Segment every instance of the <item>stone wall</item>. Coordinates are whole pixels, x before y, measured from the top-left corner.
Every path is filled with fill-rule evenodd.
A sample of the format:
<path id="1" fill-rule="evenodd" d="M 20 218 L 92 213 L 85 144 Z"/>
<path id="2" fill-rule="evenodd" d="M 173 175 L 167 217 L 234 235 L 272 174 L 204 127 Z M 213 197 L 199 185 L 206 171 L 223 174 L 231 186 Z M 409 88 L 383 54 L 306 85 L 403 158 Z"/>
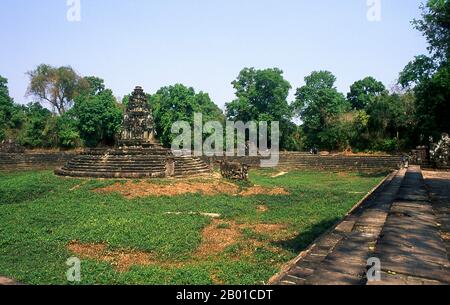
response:
<path id="1" fill-rule="evenodd" d="M 394 155 L 370 156 L 363 156 L 353 155 L 349 156 L 341 155 L 331 155 L 327 156 L 313 155 L 305 153 L 289 152 L 279 154 L 279 162 L 277 167 L 289 169 L 289 168 L 323 170 L 347 170 L 362 171 L 389 170 L 398 169 L 401 165 L 401 156 Z M 260 167 L 261 161 L 261 157 L 228 157 L 228 161 L 233 162 L 238 161 L 246 164 L 252 167 Z M 219 161 L 223 159 L 218 157 L 203 157 L 203 160 L 208 164 L 217 166 Z"/>
<path id="2" fill-rule="evenodd" d="M 20 170 L 43 169 L 54 169 L 58 167 L 62 166 L 76 156 L 79 152 L 27 152 L 22 154 L 16 153 L 0 153 L 0 170 Z"/>
<path id="3" fill-rule="evenodd" d="M 374 156 L 348 156 L 338 155 L 322 156 L 312 155 L 304 153 L 289 152 L 287 153 L 280 153 L 278 167 L 285 168 L 332 170 L 348 170 L 363 171 L 386 170 L 396 169 L 400 167 L 402 157 L 394 155 Z M 14 154 L 0 153 L 0 170 L 33 169 L 52 169 L 62 166 L 76 156 L 79 152 L 28 152 L 23 154 Z M 236 161 L 244 163 L 252 167 L 260 167 L 261 157 L 232 157 L 227 160 L 232 162 Z M 218 166 L 217 162 L 224 158 L 212 157 L 202 157 L 203 161 L 211 165 Z"/>

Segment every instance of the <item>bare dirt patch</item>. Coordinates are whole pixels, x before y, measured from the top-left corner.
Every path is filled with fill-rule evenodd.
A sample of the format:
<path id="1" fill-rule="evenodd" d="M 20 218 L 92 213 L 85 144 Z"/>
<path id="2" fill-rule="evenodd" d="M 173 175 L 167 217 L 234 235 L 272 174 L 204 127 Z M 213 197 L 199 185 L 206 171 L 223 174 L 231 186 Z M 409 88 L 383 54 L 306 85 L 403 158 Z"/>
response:
<path id="1" fill-rule="evenodd" d="M 219 254 L 225 250 L 228 247 L 238 242 L 242 235 L 242 234 L 239 228 L 235 223 L 222 221 L 223 220 L 213 220 L 212 223 L 205 228 L 202 233 L 202 241 L 200 245 L 195 254 L 196 256 L 205 257 Z"/>
<path id="2" fill-rule="evenodd" d="M 284 233 L 287 227 L 286 225 L 278 224 L 258 224 L 254 225 L 248 226 L 257 233 L 270 235 L 272 236 L 277 235 L 280 233 Z"/>
<path id="3" fill-rule="evenodd" d="M 206 227 L 202 233 L 202 241 L 195 254 L 196 257 L 205 257 L 217 255 L 223 252 L 227 248 L 242 241 L 243 235 L 242 230 L 249 229 L 255 232 L 255 233 L 265 235 L 274 240 L 277 240 L 291 235 L 287 230 L 287 226 L 280 224 L 238 224 L 237 222 L 214 219 L 211 224 Z M 257 240 L 246 240 L 243 249 L 243 253 L 250 255 L 250 252 L 254 251 L 257 247 L 261 247 L 265 245 L 265 243 Z"/>
<path id="4" fill-rule="evenodd" d="M 155 197 L 168 196 L 177 196 L 187 194 L 192 194 L 199 193 L 206 196 L 214 196 L 222 193 L 233 194 L 237 193 L 240 188 L 236 185 L 229 183 L 215 181 L 213 182 L 179 182 L 167 184 L 157 184 L 146 181 L 137 182 L 127 181 L 125 184 L 119 183 L 100 189 L 94 190 L 97 192 L 104 193 L 117 192 L 127 198 L 131 199 L 140 197 L 157 196 Z"/>
<path id="5" fill-rule="evenodd" d="M 290 193 L 283 188 L 279 187 L 275 188 L 267 188 L 260 186 L 253 186 L 242 191 L 239 195 L 244 196 L 266 195 L 274 196 L 281 195 L 290 195 Z"/>
<path id="6" fill-rule="evenodd" d="M 104 193 L 108 193 L 115 192 L 120 194 L 129 199 L 153 196 L 157 197 L 166 196 L 178 196 L 186 194 L 200 194 L 206 196 L 213 196 L 221 194 L 238 195 L 243 196 L 266 195 L 276 196 L 277 195 L 289 195 L 289 192 L 282 188 L 268 188 L 260 186 L 255 186 L 247 188 L 240 192 L 239 186 L 229 182 L 218 180 L 211 180 L 199 182 L 195 181 L 179 182 L 171 182 L 168 184 L 158 184 L 146 181 L 142 181 L 138 182 L 128 181 L 125 183 L 116 183 L 107 187 L 95 190 L 95 192 Z"/>
<path id="7" fill-rule="evenodd" d="M 110 263 L 118 272 L 126 272 L 134 265 L 146 266 L 155 265 L 171 267 L 179 267 L 183 265 L 178 262 L 169 262 L 158 260 L 153 253 L 148 252 L 124 249 L 117 249 L 113 250 L 109 249 L 106 244 L 85 244 L 75 241 L 69 243 L 67 247 L 71 252 L 82 258 L 106 262 Z"/>
<path id="8" fill-rule="evenodd" d="M 257 211 L 261 213 L 264 213 L 269 211 L 269 208 L 267 206 L 263 205 L 258 205 L 257 207 Z"/>
<path id="9" fill-rule="evenodd" d="M 159 259 L 154 253 L 129 249 L 117 248 L 119 249 L 110 249 L 107 244 L 100 243 L 96 244 L 82 243 L 78 241 L 72 241 L 67 246 L 68 250 L 80 258 L 89 259 L 109 263 L 119 272 L 127 272 L 133 266 L 159 266 L 169 268 L 180 268 L 188 264 L 195 263 L 197 260 L 217 256 L 224 252 L 227 248 L 241 242 L 241 248 L 237 257 L 246 256 L 251 256 L 256 249 L 264 246 L 274 252 L 278 252 L 281 250 L 268 245 L 266 242 L 254 239 L 244 239 L 243 230 L 250 229 L 259 234 L 267 235 L 270 239 L 277 240 L 289 236 L 286 225 L 276 224 L 239 224 L 233 221 L 226 221 L 218 219 L 213 219 L 211 223 L 202 230 L 202 242 L 194 253 L 191 259 L 184 261 L 172 261 Z M 217 277 L 214 281 L 218 282 Z"/>

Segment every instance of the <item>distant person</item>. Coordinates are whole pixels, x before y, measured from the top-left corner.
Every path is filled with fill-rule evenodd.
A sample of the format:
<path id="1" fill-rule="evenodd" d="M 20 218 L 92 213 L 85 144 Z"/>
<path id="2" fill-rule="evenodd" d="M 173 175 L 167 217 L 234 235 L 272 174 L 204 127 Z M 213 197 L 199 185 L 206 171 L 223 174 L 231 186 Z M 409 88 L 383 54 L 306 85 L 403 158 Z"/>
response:
<path id="1" fill-rule="evenodd" d="M 402 163 L 404 168 L 409 168 L 409 156 L 405 154 L 403 154 L 402 157 Z"/>

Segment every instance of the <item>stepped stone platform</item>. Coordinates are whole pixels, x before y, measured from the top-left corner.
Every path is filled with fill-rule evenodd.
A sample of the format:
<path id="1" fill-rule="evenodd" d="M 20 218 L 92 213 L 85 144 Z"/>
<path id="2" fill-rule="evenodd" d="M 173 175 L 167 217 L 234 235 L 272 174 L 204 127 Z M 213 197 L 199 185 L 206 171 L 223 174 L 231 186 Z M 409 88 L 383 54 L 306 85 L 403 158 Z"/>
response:
<path id="1" fill-rule="evenodd" d="M 109 149 L 89 149 L 72 159 L 64 166 L 55 170 L 55 174 L 62 176 L 79 177 L 106 178 L 150 178 L 181 177 L 203 175 L 210 174 L 210 167 L 198 158 L 190 157 L 174 157 L 169 150 L 156 145 L 151 147 L 143 148 Z"/>
<path id="2" fill-rule="evenodd" d="M 152 178 L 179 177 L 208 174 L 211 169 L 200 159 L 188 156 L 182 157 L 175 157 L 171 151 L 160 146 L 156 141 L 152 111 L 147 101 L 147 97 L 142 88 L 137 86 L 134 90 L 124 111 L 121 134 L 116 148 L 110 149 L 88 149 L 68 162 L 64 167 L 55 170 L 55 174 L 63 176 L 101 178 Z"/>
<path id="3" fill-rule="evenodd" d="M 449 231 L 449 201 L 450 179 L 430 181 L 429 187 L 435 194 L 431 198 L 419 167 L 414 166 L 407 170 L 403 169 L 392 174 L 372 193 L 366 198 L 337 225 L 318 239 L 270 281 L 271 284 L 286 285 L 337 285 L 450 284 L 450 272 L 448 235 Z M 369 281 L 367 277 L 367 263 L 369 258 L 378 258 L 381 263 L 381 281 Z"/>

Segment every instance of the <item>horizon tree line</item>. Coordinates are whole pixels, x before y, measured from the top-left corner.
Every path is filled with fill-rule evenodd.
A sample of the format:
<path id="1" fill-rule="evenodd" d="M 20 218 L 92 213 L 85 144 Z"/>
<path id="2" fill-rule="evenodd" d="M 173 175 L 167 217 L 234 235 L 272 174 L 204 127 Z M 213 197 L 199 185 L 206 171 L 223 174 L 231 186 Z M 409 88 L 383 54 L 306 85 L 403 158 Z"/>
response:
<path id="1" fill-rule="evenodd" d="M 412 21 L 413 26 L 424 34 L 429 44 L 429 55 L 418 55 L 399 73 L 398 88 L 390 91 L 379 81 L 369 76 L 352 84 L 349 92 L 345 95 L 337 90 L 335 76 L 329 71 L 314 71 L 304 79 L 306 84 L 296 89 L 294 101 L 287 101 L 292 86 L 283 76 L 283 70 L 276 68 L 261 69 L 243 68 L 232 84 L 236 98 L 225 104 L 225 113 L 213 102 L 208 94 L 180 84 L 162 87 L 153 94 L 148 94 L 148 102 L 153 110 L 157 134 L 163 145 L 169 146 L 174 137 L 171 133 L 171 125 L 177 121 L 186 121 L 192 124 L 194 113 L 202 112 L 204 121 L 280 121 L 280 148 L 286 150 L 303 150 L 315 147 L 328 150 L 377 151 L 391 152 L 410 149 L 418 145 L 429 144 L 430 140 L 450 130 L 450 46 L 450 1 L 429 0 L 422 8 L 422 19 Z M 27 74 L 31 80 L 26 94 L 37 100 L 27 105 L 17 105 L 9 95 L 6 79 L 0 76 L 0 140 L 12 139 L 29 148 L 72 148 L 86 146 L 113 145 L 121 124 L 123 106 L 129 100 L 127 95 L 120 102 L 105 85 L 102 79 L 94 76 L 82 77 L 70 66 L 55 67 L 43 63 Z M 298 118 L 302 122 L 299 126 L 293 122 Z M 43 106 L 50 106 L 51 111 Z"/>

